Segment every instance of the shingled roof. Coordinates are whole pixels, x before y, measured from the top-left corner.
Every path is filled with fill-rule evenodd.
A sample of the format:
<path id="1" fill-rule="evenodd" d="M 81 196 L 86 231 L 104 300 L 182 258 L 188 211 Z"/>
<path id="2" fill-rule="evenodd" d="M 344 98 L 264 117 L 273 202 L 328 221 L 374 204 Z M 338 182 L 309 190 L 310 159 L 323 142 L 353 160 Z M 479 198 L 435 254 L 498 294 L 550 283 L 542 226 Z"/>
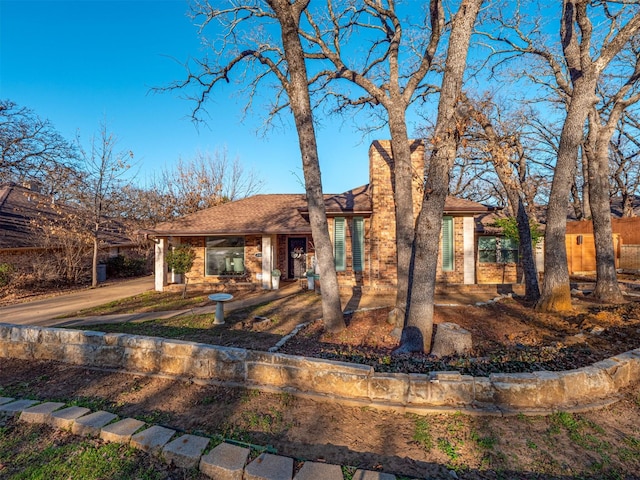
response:
<path id="1" fill-rule="evenodd" d="M 154 236 L 182 236 L 272 234 L 312 234 L 308 219 L 308 210 L 306 196 L 301 194 L 261 194 L 202 210 L 158 225 L 152 229 L 143 232 Z M 328 194 L 323 197 L 328 216 L 345 215 L 371 216 L 372 212 L 371 190 L 368 184 L 340 194 Z M 485 213 L 489 208 L 478 203 L 448 196 L 445 206 L 445 213 Z"/>
<path id="2" fill-rule="evenodd" d="M 40 237 L 33 225 L 44 221 L 54 223 L 60 220 L 62 214 L 70 212 L 72 208 L 65 205 L 55 205 L 49 197 L 31 189 L 20 186 L 14 183 L 0 184 L 0 249 L 29 248 L 37 248 L 41 247 Z M 123 226 L 111 221 L 109 227 L 100 232 L 100 239 L 112 246 L 121 246 L 130 245 L 135 243 L 123 233 Z"/>

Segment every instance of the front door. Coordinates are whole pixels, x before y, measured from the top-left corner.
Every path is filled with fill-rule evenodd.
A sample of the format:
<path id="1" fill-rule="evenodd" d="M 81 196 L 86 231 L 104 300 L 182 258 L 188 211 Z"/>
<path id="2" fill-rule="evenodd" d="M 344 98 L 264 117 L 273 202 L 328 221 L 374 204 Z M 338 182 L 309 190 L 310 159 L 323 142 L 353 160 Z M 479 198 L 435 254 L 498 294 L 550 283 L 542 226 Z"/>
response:
<path id="1" fill-rule="evenodd" d="M 306 251 L 307 241 L 306 237 L 288 237 L 288 273 L 287 278 L 291 279 L 303 277 L 306 271 Z"/>

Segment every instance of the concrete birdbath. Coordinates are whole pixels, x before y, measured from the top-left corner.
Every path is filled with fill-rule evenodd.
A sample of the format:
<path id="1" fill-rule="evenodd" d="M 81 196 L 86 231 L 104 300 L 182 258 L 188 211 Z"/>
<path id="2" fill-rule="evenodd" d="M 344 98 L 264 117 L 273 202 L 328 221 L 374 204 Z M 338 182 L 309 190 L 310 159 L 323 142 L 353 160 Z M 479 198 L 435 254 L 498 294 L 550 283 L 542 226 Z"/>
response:
<path id="1" fill-rule="evenodd" d="M 228 301 L 233 299 L 233 295 L 226 293 L 218 293 L 216 294 L 212 294 L 208 296 L 209 300 L 217 302 L 216 307 L 215 318 L 213 324 L 216 325 L 221 325 L 225 323 L 224 318 L 224 302 Z"/>

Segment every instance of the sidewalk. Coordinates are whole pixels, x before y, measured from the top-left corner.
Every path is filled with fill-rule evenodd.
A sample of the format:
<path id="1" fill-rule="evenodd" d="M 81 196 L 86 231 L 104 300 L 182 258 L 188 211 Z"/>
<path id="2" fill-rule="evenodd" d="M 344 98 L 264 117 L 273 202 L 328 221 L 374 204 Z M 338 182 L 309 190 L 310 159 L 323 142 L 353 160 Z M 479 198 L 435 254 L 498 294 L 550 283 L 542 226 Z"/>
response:
<path id="1" fill-rule="evenodd" d="M 149 320 L 170 318 L 183 315 L 215 314 L 216 306 L 216 302 L 211 302 L 209 305 L 182 310 L 172 311 L 162 311 L 128 314 L 99 315 L 88 317 L 81 317 L 52 320 L 50 326 L 66 327 L 77 326 L 88 326 L 97 324 L 131 322 L 143 322 Z M 275 300 L 296 294 L 300 291 L 299 285 L 294 282 L 283 287 L 278 290 L 266 290 L 263 294 L 243 299 L 229 301 L 225 303 L 224 308 L 225 314 L 262 303 Z"/>

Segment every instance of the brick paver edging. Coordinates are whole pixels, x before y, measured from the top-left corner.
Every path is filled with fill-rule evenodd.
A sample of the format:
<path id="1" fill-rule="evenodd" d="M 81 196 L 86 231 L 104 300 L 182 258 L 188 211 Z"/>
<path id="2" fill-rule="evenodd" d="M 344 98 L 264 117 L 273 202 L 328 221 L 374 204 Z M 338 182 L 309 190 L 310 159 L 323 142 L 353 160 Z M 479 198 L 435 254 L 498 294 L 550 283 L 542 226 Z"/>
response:
<path id="1" fill-rule="evenodd" d="M 132 447 L 160 457 L 168 464 L 184 469 L 197 468 L 205 475 L 216 480 L 308 480 L 321 478 L 325 480 L 345 480 L 340 466 L 313 462 L 304 462 L 294 477 L 294 462 L 292 458 L 271 454 L 263 453 L 248 462 L 250 449 L 223 442 L 210 449 L 210 438 L 188 434 L 180 434 L 169 428 L 153 425 L 148 425 L 141 421 L 130 418 L 120 419 L 114 414 L 102 411 L 94 412 L 76 407 L 65 407 L 64 403 L 16 399 L 7 397 L 0 397 L 0 416 L 15 416 L 23 422 L 49 425 L 54 428 L 69 430 L 76 435 L 98 437 L 107 442 L 128 444 Z M 367 470 L 357 470 L 352 478 L 379 480 L 396 480 L 395 475 Z M 64 425 L 57 424 L 56 419 L 61 417 L 69 418 L 70 422 Z M 69 416 L 70 409 L 74 411 L 73 416 Z M 86 425 L 94 427 L 87 430 Z"/>
<path id="2" fill-rule="evenodd" d="M 273 392 L 286 392 L 298 395 L 335 401 L 349 405 L 366 405 L 370 407 L 422 413 L 449 411 L 463 411 L 469 413 L 507 414 L 520 413 L 545 414 L 559 409 L 571 411 L 595 407 L 615 400 L 619 391 L 640 381 L 640 349 L 633 350 L 579 369 L 557 372 L 544 371 L 529 373 L 491 374 L 487 377 L 475 377 L 453 372 L 432 372 L 425 374 L 380 373 L 368 366 L 275 353 L 263 352 L 136 335 L 0 324 L 0 357 L 30 360 L 51 360 L 89 367 L 115 370 L 138 374 L 159 375 L 205 383 L 239 386 Z"/>

